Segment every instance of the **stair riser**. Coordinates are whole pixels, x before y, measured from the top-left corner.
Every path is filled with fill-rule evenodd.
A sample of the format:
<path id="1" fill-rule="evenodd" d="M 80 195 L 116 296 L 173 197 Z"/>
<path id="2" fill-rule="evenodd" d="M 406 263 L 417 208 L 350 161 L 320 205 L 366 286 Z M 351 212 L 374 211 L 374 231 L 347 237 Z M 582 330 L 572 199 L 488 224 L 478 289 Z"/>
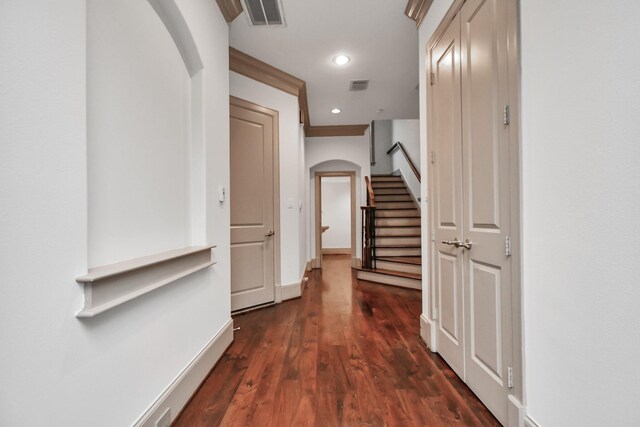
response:
<path id="1" fill-rule="evenodd" d="M 381 209 L 400 209 L 415 208 L 415 204 L 411 201 L 407 202 L 383 202 L 376 200 L 376 208 Z"/>
<path id="2" fill-rule="evenodd" d="M 376 197 L 375 195 L 375 200 L 376 204 L 386 202 L 413 202 L 413 199 L 408 195 L 377 195 Z"/>
<path id="3" fill-rule="evenodd" d="M 416 208 L 412 210 L 376 210 L 376 218 L 382 218 L 403 217 L 414 217 L 419 218 L 420 216 L 419 212 Z"/>
<path id="4" fill-rule="evenodd" d="M 374 191 L 374 196 L 377 197 L 381 195 L 398 195 L 402 194 L 407 195 L 409 194 L 407 190 L 406 189 L 386 188 L 379 188 Z"/>
<path id="5" fill-rule="evenodd" d="M 402 287 L 406 288 L 417 289 L 422 289 L 422 281 L 417 279 L 390 276 L 366 271 L 357 271 L 356 277 L 359 279 L 389 285 Z"/>
<path id="6" fill-rule="evenodd" d="M 416 265 L 399 263 L 391 262 L 376 260 L 376 265 L 375 263 L 376 268 L 387 270 L 402 272 L 417 274 L 421 274 L 422 270 L 420 265 Z"/>
<path id="7" fill-rule="evenodd" d="M 421 218 L 377 218 L 376 221 L 376 226 L 421 226 Z"/>
<path id="8" fill-rule="evenodd" d="M 375 176 L 371 178 L 372 183 L 387 182 L 403 182 L 402 178 L 398 176 Z"/>
<path id="9" fill-rule="evenodd" d="M 421 234 L 421 227 L 398 227 L 396 228 L 376 228 L 376 236 L 380 237 L 385 236 L 413 236 Z"/>
<path id="10" fill-rule="evenodd" d="M 376 237 L 376 245 L 421 245 L 421 237 Z"/>
<path id="11" fill-rule="evenodd" d="M 393 187 L 391 188 L 399 187 L 406 188 L 403 182 L 399 181 L 400 182 L 376 182 L 372 183 L 372 186 L 374 190 L 377 188 L 384 188 Z"/>
<path id="12" fill-rule="evenodd" d="M 376 248 L 376 256 L 381 257 L 408 256 L 421 256 L 421 248 Z"/>

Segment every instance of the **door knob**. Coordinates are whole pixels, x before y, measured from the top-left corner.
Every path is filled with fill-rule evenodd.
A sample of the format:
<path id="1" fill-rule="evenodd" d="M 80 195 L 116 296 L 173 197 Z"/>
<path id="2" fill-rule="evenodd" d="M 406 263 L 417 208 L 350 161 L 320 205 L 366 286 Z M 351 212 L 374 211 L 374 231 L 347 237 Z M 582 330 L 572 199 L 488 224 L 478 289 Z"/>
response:
<path id="1" fill-rule="evenodd" d="M 473 247 L 471 246 L 474 244 L 467 239 L 466 238 L 465 242 L 458 242 L 460 243 L 456 246 L 458 247 L 462 247 L 465 249 L 469 250 Z"/>
<path id="2" fill-rule="evenodd" d="M 448 240 L 442 241 L 443 244 L 450 245 L 457 247 L 460 247 L 458 246 L 462 243 L 456 238 L 458 237 L 455 237 L 454 240 Z"/>
<path id="3" fill-rule="evenodd" d="M 274 231 L 272 230 L 268 231 L 265 235 L 265 236 L 269 237 L 274 235 Z"/>

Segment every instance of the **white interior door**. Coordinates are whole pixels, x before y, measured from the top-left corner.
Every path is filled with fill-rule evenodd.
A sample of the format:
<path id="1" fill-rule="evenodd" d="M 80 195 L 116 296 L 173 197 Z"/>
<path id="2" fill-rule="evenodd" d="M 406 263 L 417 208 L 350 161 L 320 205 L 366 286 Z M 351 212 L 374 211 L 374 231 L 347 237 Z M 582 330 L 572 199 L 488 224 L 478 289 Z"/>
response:
<path id="1" fill-rule="evenodd" d="M 232 98 L 230 108 L 230 176 L 231 256 L 231 310 L 237 310 L 274 301 L 275 272 L 274 223 L 274 149 L 277 125 L 277 112 L 240 100 Z"/>
<path id="2" fill-rule="evenodd" d="M 511 179 L 508 116 L 507 111 L 509 79 L 507 40 L 507 3 L 503 0 L 467 0 L 444 34 L 430 52 L 432 77 L 431 134 L 431 147 L 435 155 L 432 178 L 433 222 L 435 237 L 433 264 L 438 316 L 437 343 L 438 352 L 504 425 L 508 422 L 509 370 L 512 365 L 511 260 L 507 247 L 511 226 Z"/>
<path id="3" fill-rule="evenodd" d="M 461 23 L 462 113 L 463 120 L 464 238 L 472 242 L 471 249 L 464 249 L 465 329 L 465 380 L 470 387 L 501 422 L 506 423 L 508 416 L 507 396 L 509 391 L 508 372 L 512 357 L 511 290 L 510 256 L 506 252 L 506 240 L 510 233 L 510 165 L 509 130 L 504 115 L 504 108 L 508 102 L 508 79 L 506 26 L 507 22 L 506 4 L 505 0 L 467 0 L 460 12 Z"/>
<path id="4" fill-rule="evenodd" d="M 433 139 L 434 162 L 433 167 L 433 225 L 435 233 L 434 268 L 435 285 L 437 290 L 436 306 L 439 318 L 437 332 L 438 351 L 457 374 L 464 379 L 464 334 L 463 311 L 463 252 L 454 246 L 443 242 L 459 239 L 463 237 L 462 178 L 462 134 L 460 79 L 460 21 L 456 17 L 437 44 L 431 50 L 432 71 Z"/>

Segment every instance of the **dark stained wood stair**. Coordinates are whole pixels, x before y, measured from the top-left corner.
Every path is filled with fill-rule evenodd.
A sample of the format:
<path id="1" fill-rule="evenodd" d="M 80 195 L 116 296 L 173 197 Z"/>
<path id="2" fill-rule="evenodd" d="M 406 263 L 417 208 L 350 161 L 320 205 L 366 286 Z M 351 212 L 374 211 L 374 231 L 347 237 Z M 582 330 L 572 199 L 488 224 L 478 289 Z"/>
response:
<path id="1" fill-rule="evenodd" d="M 373 175 L 371 179 L 371 185 L 376 203 L 376 210 L 375 249 L 376 253 L 375 268 L 356 268 L 356 277 L 362 280 L 415 289 L 421 289 L 422 279 L 421 238 L 420 211 L 401 177 L 392 175 Z"/>

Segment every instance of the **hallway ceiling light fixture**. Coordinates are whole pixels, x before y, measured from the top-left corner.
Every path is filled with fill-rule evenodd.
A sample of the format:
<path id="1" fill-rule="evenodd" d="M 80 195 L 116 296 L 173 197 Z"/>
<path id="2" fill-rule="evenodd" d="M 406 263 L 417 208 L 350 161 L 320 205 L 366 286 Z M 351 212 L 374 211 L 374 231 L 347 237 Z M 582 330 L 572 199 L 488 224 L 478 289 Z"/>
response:
<path id="1" fill-rule="evenodd" d="M 350 60 L 350 58 L 348 56 L 344 55 L 338 55 L 333 58 L 333 62 L 338 65 L 343 66 L 341 65 L 346 65 Z"/>
<path id="2" fill-rule="evenodd" d="M 337 108 L 333 108 L 331 111 L 331 113 L 336 114 L 337 114 L 341 113 L 341 109 Z"/>

